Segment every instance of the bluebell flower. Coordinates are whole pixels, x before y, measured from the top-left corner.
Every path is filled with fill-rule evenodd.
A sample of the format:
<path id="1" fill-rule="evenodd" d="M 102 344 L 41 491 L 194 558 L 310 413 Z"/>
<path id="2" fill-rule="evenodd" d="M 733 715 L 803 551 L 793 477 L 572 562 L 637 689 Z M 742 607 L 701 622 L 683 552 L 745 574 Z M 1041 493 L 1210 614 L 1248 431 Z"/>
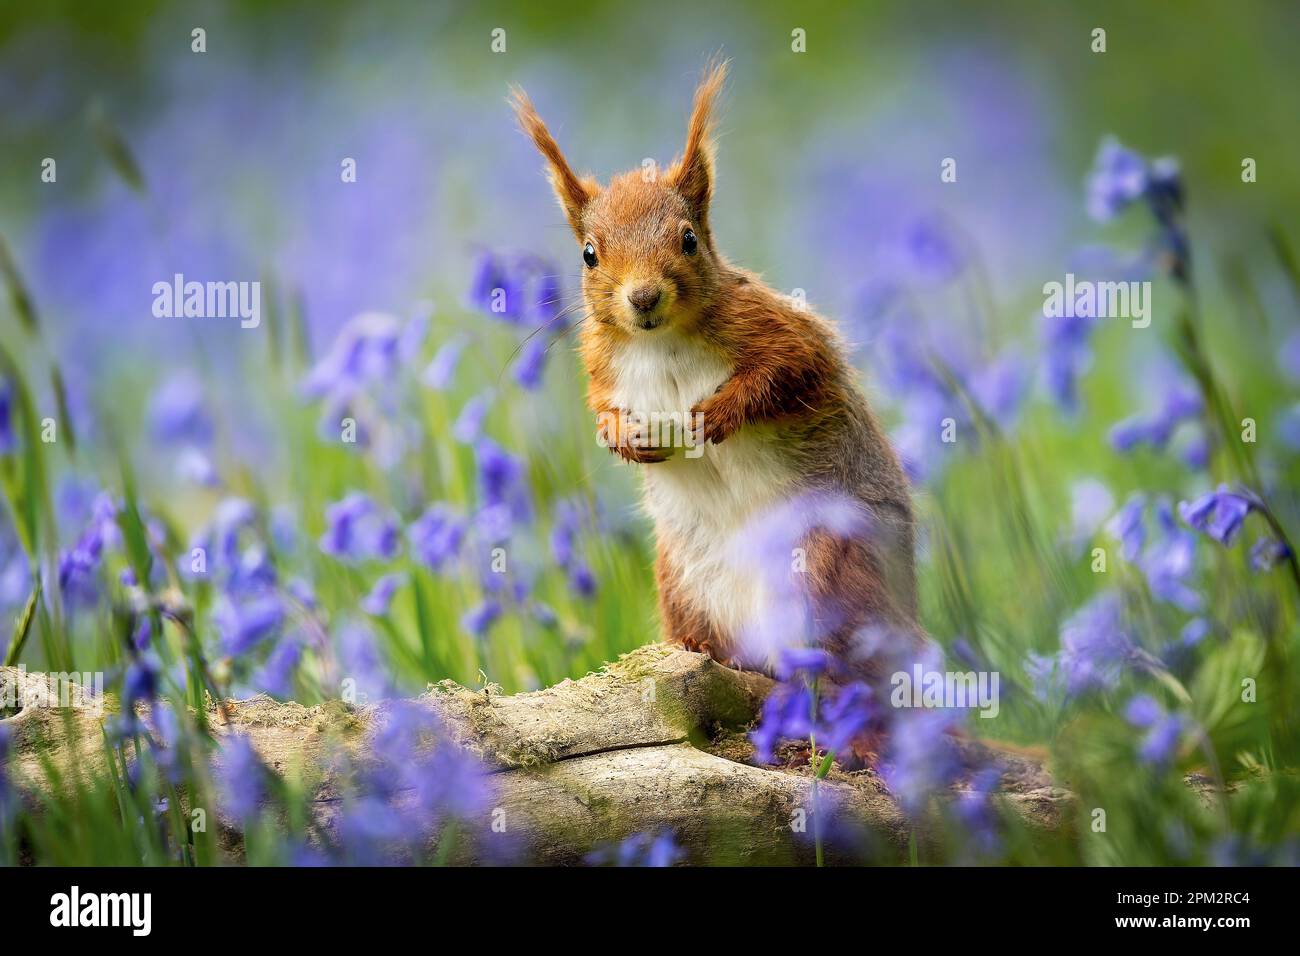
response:
<path id="1" fill-rule="evenodd" d="M 960 720 L 955 712 L 941 709 L 908 709 L 894 711 L 885 751 L 882 755 L 881 774 L 889 789 L 909 816 L 916 817 L 924 811 L 931 797 L 954 782 L 961 768 L 951 740 L 951 732 Z"/>
<path id="2" fill-rule="evenodd" d="M 423 320 L 417 319 L 405 324 L 395 316 L 384 313 L 368 312 L 354 317 L 342 327 L 328 351 L 310 371 L 301 384 L 302 393 L 309 398 L 328 398 L 335 407 L 339 407 L 368 386 L 391 381 L 402 366 L 413 357 L 424 329 Z"/>
<path id="3" fill-rule="evenodd" d="M 499 545 L 509 540 L 513 531 L 513 514 L 509 504 L 499 503 L 480 509 L 475 518 L 475 529 L 480 541 L 489 545 Z"/>
<path id="4" fill-rule="evenodd" d="M 1148 165 L 1142 155 L 1124 147 L 1113 137 L 1107 137 L 1102 142 L 1087 181 L 1087 208 L 1090 215 L 1099 222 L 1109 220 L 1146 194 L 1150 183 Z"/>
<path id="5" fill-rule="evenodd" d="M 1131 699 L 1125 710 L 1125 719 L 1134 726 L 1140 728 L 1148 728 L 1154 725 L 1164 714 L 1163 710 L 1155 699 L 1149 695 L 1143 694 Z"/>
<path id="6" fill-rule="evenodd" d="M 1014 424 L 1027 392 L 1029 377 L 1024 361 L 1014 351 L 1008 351 L 989 362 L 981 364 L 970 373 L 967 385 L 971 396 L 980 409 L 1002 429 L 1007 430 Z"/>
<path id="7" fill-rule="evenodd" d="M 181 372 L 171 376 L 151 396 L 148 413 L 151 431 L 157 441 L 168 444 L 177 443 L 205 446 L 211 441 L 214 431 L 213 422 L 207 410 L 202 383 L 192 372 Z"/>
<path id="8" fill-rule="evenodd" d="M 1039 699 L 1046 699 L 1059 690 L 1071 697 L 1092 689 L 1111 689 L 1117 685 L 1123 668 L 1135 660 L 1138 652 L 1124 625 L 1122 604 L 1118 592 L 1105 590 L 1082 606 L 1063 623 L 1061 631 L 1061 649 L 1054 655 L 1044 656 L 1030 652 L 1024 666 Z"/>
<path id="9" fill-rule="evenodd" d="M 226 814 L 237 821 L 248 821 L 256 815 L 265 789 L 266 772 L 247 735 L 233 732 L 221 738 L 220 746 L 213 763 L 214 779 L 217 783 L 219 799 Z"/>
<path id="10" fill-rule="evenodd" d="M 1086 478 L 1073 482 L 1070 489 L 1071 499 L 1071 514 L 1069 540 L 1072 549 L 1081 550 L 1103 525 L 1114 509 L 1114 498 L 1105 484 L 1095 478 Z"/>
<path id="11" fill-rule="evenodd" d="M 1300 382 L 1300 329 L 1289 334 L 1279 350 L 1278 357 L 1279 367 L 1291 382 Z"/>
<path id="12" fill-rule="evenodd" d="M 526 390 L 536 390 L 541 384 L 550 340 L 543 334 L 534 334 L 527 339 L 521 347 L 519 355 L 513 367 L 512 373 L 516 382 Z"/>
<path id="13" fill-rule="evenodd" d="M 1121 553 L 1124 559 L 1131 562 L 1137 559 L 1145 545 L 1146 537 L 1144 522 L 1144 513 L 1145 501 L 1142 495 L 1133 495 L 1107 525 L 1107 530 L 1121 542 Z"/>
<path id="14" fill-rule="evenodd" d="M 450 385 L 468 341 L 465 336 L 457 336 L 442 345 L 422 374 L 421 380 L 425 386 L 437 391 L 446 390 Z"/>
<path id="15" fill-rule="evenodd" d="M 461 628 L 476 638 L 482 638 L 500 617 L 502 613 L 502 608 L 499 602 L 490 599 L 482 602 L 465 613 L 461 618 Z"/>
<path id="16" fill-rule="evenodd" d="M 121 532 L 117 523 L 118 503 L 107 493 L 101 493 L 94 499 L 90 520 L 72 548 L 60 553 L 58 565 L 58 579 L 61 590 L 69 602 L 76 606 L 91 606 L 98 600 L 98 571 L 104 551 L 118 548 L 121 543 Z"/>
<path id="17" fill-rule="evenodd" d="M 783 648 L 815 646 L 835 623 L 834 596 L 826 603 L 809 600 L 807 575 L 796 569 L 795 556 L 815 530 L 846 541 L 866 541 L 877 529 L 871 516 L 859 503 L 841 496 L 810 492 L 789 499 L 756 514 L 730 541 L 727 550 L 734 567 L 754 576 L 764 590 L 772 607 L 780 610 L 745 623 L 738 637 L 737 659 L 760 667 L 776 660 Z"/>
<path id="18" fill-rule="evenodd" d="M 440 571 L 458 555 L 466 533 L 466 521 L 444 504 L 434 504 L 429 507 L 422 516 L 409 526 L 407 533 L 413 555 L 432 570 Z"/>
<path id="19" fill-rule="evenodd" d="M 1180 640 L 1184 646 L 1193 647 L 1200 643 L 1210 632 L 1210 624 L 1206 619 L 1198 617 L 1189 620 L 1184 626 L 1180 634 Z"/>
<path id="20" fill-rule="evenodd" d="M 219 600 L 212 614 L 214 624 L 219 635 L 222 653 L 230 657 L 240 657 L 277 633 L 285 618 L 283 603 L 277 595 L 268 593 L 240 600 L 225 596 Z"/>
<path id="21" fill-rule="evenodd" d="M 576 538 L 580 527 L 581 519 L 579 511 L 571 501 L 562 501 L 556 504 L 549 540 L 550 552 L 556 564 L 561 567 L 567 567 L 573 557 Z"/>
<path id="22" fill-rule="evenodd" d="M 585 599 L 590 599 L 595 595 L 597 588 L 597 583 L 591 568 L 583 561 L 575 559 L 569 565 L 567 578 L 570 589 L 577 595 Z"/>
<path id="23" fill-rule="evenodd" d="M 902 247 L 904 258 L 916 276 L 924 281 L 942 283 L 950 280 L 962 270 L 966 263 L 966 258 L 951 228 L 938 217 L 921 217 L 908 224 L 903 232 Z"/>
<path id="24" fill-rule="evenodd" d="M 8 759 L 13 733 L 9 724 L 0 723 L 0 829 L 7 833 L 20 805 L 19 799 L 9 784 L 7 768 Z"/>
<path id="25" fill-rule="evenodd" d="M 354 621 L 347 621 L 336 630 L 335 636 L 341 676 L 354 682 L 357 703 L 364 703 L 368 700 L 395 696 L 396 690 L 390 678 L 374 636 L 369 627 Z"/>
<path id="26" fill-rule="evenodd" d="M 340 501 L 328 506 L 326 513 L 327 529 L 320 541 L 320 547 L 323 552 L 341 560 L 354 561 L 369 559 L 392 559 L 399 551 L 400 538 L 399 529 L 395 518 L 381 509 L 368 495 L 354 491 Z"/>
<path id="27" fill-rule="evenodd" d="M 1202 404 L 1199 393 L 1180 381 L 1168 383 L 1161 404 L 1156 413 L 1135 415 L 1116 424 L 1110 431 L 1110 442 L 1116 451 L 1126 453 L 1141 445 L 1148 445 L 1157 449 L 1165 448 L 1177 427 L 1184 422 L 1195 420 L 1201 414 Z"/>
<path id="28" fill-rule="evenodd" d="M 508 495 L 523 475 L 523 466 L 520 460 L 503 449 L 490 438 L 482 437 L 475 445 L 475 453 L 477 462 L 480 492 L 485 504 L 495 504 L 506 500 Z"/>
<path id="29" fill-rule="evenodd" d="M 1196 541 L 1193 535 L 1178 526 L 1167 501 L 1161 500 L 1155 507 L 1159 535 L 1153 538 L 1140 563 L 1153 595 L 1159 599 L 1175 605 L 1186 611 L 1196 611 L 1201 607 L 1202 598 L 1187 582 L 1194 572 Z"/>
<path id="30" fill-rule="evenodd" d="M 1254 507 L 1252 501 L 1243 495 L 1230 490 L 1227 485 L 1220 485 L 1218 489 L 1189 502 L 1180 502 L 1178 506 L 1179 515 L 1191 527 L 1204 533 L 1225 546 L 1230 546 L 1243 526 L 1245 518 Z"/>
<path id="31" fill-rule="evenodd" d="M 1300 402 L 1285 410 L 1277 424 L 1276 431 L 1279 439 L 1285 447 L 1294 451 L 1300 451 Z M 1300 373 L 1296 377 L 1300 381 Z"/>
<path id="32" fill-rule="evenodd" d="M 1044 383 L 1050 398 L 1063 411 L 1072 414 L 1078 410 L 1078 382 L 1090 364 L 1092 355 L 1089 340 L 1096 318 L 1072 315 L 1042 315 L 1042 328 Z"/>
<path id="33" fill-rule="evenodd" d="M 361 606 L 366 613 L 375 616 L 382 616 L 387 614 L 393 598 L 398 588 L 406 583 L 406 575 L 399 573 L 391 573 L 382 576 L 375 582 L 370 591 L 362 601 Z"/>
<path id="34" fill-rule="evenodd" d="M 523 285 L 520 276 L 511 272 L 499 256 L 491 252 L 483 252 L 476 260 L 467 300 L 469 306 L 505 321 L 518 322 L 523 315 L 524 301 Z"/>
<path id="35" fill-rule="evenodd" d="M 13 418 L 13 386 L 6 377 L 0 375 L 0 455 L 7 455 L 13 453 L 17 447 L 17 437 L 14 429 Z"/>
<path id="36" fill-rule="evenodd" d="M 1125 712 L 1126 720 L 1135 727 L 1146 731 L 1138 748 L 1139 759 L 1146 764 L 1158 767 L 1166 765 L 1176 753 L 1183 728 L 1183 720 L 1177 715 L 1170 715 L 1149 695 L 1140 695 L 1131 700 Z"/>
<path id="37" fill-rule="evenodd" d="M 175 473 L 179 480 L 205 487 L 214 488 L 219 486 L 221 482 L 215 466 L 208 454 L 197 448 L 188 446 L 178 451 L 175 462 Z"/>
<path id="38" fill-rule="evenodd" d="M 1254 570 L 1262 572 L 1270 570 L 1291 557 L 1291 550 L 1284 542 L 1270 536 L 1263 536 L 1258 539 L 1252 547 L 1250 553 L 1250 564 Z"/>
<path id="39" fill-rule="evenodd" d="M 303 644 L 297 633 L 293 632 L 285 635 L 276 645 L 262 667 L 253 678 L 253 683 L 260 691 L 279 697 L 288 697 L 292 695 L 294 675 L 302 658 Z"/>
<path id="40" fill-rule="evenodd" d="M 471 445 L 477 442 L 483 433 L 483 427 L 489 408 L 489 401 L 487 395 L 478 395 L 468 400 L 462 408 L 452 429 L 452 435 L 459 443 Z"/>
<path id="41" fill-rule="evenodd" d="M 1002 846 L 1000 817 L 993 802 L 993 796 L 999 789 L 1001 770 L 994 765 L 983 769 L 973 776 L 966 788 L 958 793 L 952 807 L 954 817 L 964 829 L 968 839 L 966 847 L 974 850 L 974 861 L 995 856 Z"/>
<path id="42" fill-rule="evenodd" d="M 149 654 L 140 654 L 133 658 L 125 673 L 121 702 L 122 714 L 127 717 L 133 715 L 135 707 L 140 704 L 153 702 L 157 695 L 161 668 L 156 658 Z"/>
<path id="43" fill-rule="evenodd" d="M 648 833 L 635 833 L 617 844 L 607 844 L 598 847 L 586 856 L 585 860 L 589 865 L 627 867 L 671 867 L 685 858 L 685 853 L 676 843 L 671 832 L 665 831 L 656 835 Z"/>

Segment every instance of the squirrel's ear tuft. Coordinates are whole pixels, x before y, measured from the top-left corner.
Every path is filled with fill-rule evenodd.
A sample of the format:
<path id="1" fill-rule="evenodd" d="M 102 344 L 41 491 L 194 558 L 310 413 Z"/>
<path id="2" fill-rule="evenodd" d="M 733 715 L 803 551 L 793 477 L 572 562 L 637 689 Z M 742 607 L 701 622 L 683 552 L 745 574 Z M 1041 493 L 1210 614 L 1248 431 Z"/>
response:
<path id="1" fill-rule="evenodd" d="M 668 181 L 686 200 L 704 225 L 713 189 L 714 142 L 712 133 L 714 107 L 726 79 L 728 60 L 714 59 L 709 64 L 695 93 L 684 153 L 667 174 Z"/>
<path id="2" fill-rule="evenodd" d="M 581 241 L 584 234 L 582 218 L 586 205 L 599 194 L 599 185 L 590 177 L 581 178 L 573 172 L 556 142 L 523 89 L 512 85 L 510 100 L 521 128 L 531 139 L 547 161 L 549 179 L 571 226 Z"/>

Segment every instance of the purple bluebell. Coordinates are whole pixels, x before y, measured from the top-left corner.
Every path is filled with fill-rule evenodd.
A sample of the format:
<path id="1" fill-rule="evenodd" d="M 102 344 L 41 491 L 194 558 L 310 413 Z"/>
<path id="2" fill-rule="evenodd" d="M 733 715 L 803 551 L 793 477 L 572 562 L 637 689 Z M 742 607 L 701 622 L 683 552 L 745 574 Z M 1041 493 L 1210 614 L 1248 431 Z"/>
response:
<path id="1" fill-rule="evenodd" d="M 1195 570 L 1196 538 L 1178 525 L 1168 502 L 1162 499 L 1154 507 L 1158 534 L 1153 537 L 1139 563 L 1146 577 L 1153 596 L 1189 612 L 1200 610 L 1202 599 L 1189 582 Z"/>
<path id="2" fill-rule="evenodd" d="M 958 723 L 957 713 L 941 709 L 901 709 L 893 711 L 885 750 L 881 757 L 881 774 L 886 784 L 909 816 L 916 817 L 924 811 L 931 797 L 953 783 L 961 767 L 951 740 L 951 732 Z"/>
<path id="3" fill-rule="evenodd" d="M 1270 570 L 1291 557 L 1291 551 L 1285 542 L 1269 536 L 1264 536 L 1257 539 L 1250 552 L 1250 564 L 1254 570 L 1262 572 Z"/>
<path id="4" fill-rule="evenodd" d="M 1300 403 L 1291 406 L 1284 411 L 1275 429 L 1279 439 L 1286 448 L 1295 451 L 1300 451 Z M 1296 380 L 1300 380 L 1299 373 Z M 1299 341 L 1300 336 L 1296 336 Z"/>
<path id="5" fill-rule="evenodd" d="M 523 464 L 519 459 L 506 451 L 490 438 L 482 437 L 475 443 L 475 452 L 477 463 L 480 493 L 485 504 L 496 504 L 505 500 L 523 475 Z"/>
<path id="6" fill-rule="evenodd" d="M 727 549 L 734 567 L 752 575 L 761 583 L 773 607 L 782 611 L 745 622 L 738 637 L 737 658 L 759 667 L 777 659 L 783 648 L 816 646 L 828 627 L 833 626 L 833 609 L 814 606 L 807 592 L 807 575 L 800 570 L 798 557 L 810 534 L 817 530 L 844 540 L 866 540 L 877 531 L 876 522 L 860 504 L 841 496 L 808 491 L 758 513 L 730 541 Z"/>
<path id="7" fill-rule="evenodd" d="M 242 599 L 222 595 L 213 611 L 213 622 L 219 636 L 222 654 L 231 657 L 240 657 L 277 633 L 285 619 L 284 605 L 278 595 L 267 593 Z"/>
<path id="8" fill-rule="evenodd" d="M 253 683 L 260 691 L 279 697 L 288 697 L 292 695 L 294 675 L 302 658 L 303 642 L 296 632 L 289 632 L 276 645 L 262 667 L 253 678 Z"/>
<path id="9" fill-rule="evenodd" d="M 963 847 L 972 858 L 969 862 L 977 862 L 997 855 L 1002 846 L 1001 821 L 992 797 L 999 790 L 1001 771 L 996 765 L 982 769 L 972 777 L 965 788 L 959 792 L 952 806 L 953 815 L 965 832 L 967 840 Z"/>
<path id="10" fill-rule="evenodd" d="M 395 517 L 378 506 L 368 495 L 354 491 L 340 501 L 328 506 L 326 513 L 327 529 L 320 539 L 320 547 L 323 552 L 344 561 L 357 561 L 371 559 L 390 560 L 398 554 L 400 543 L 400 534 Z"/>
<path id="11" fill-rule="evenodd" d="M 220 803 L 226 814 L 238 821 L 248 821 L 256 815 L 265 789 L 266 771 L 246 734 L 231 732 L 221 738 L 221 744 L 213 762 L 214 779 L 217 784 Z"/>
<path id="12" fill-rule="evenodd" d="M 1074 482 L 1070 487 L 1071 501 L 1071 518 L 1068 538 L 1072 549 L 1081 550 L 1103 525 L 1114 510 L 1114 498 L 1105 484 L 1095 478 L 1085 478 Z"/>
<path id="13" fill-rule="evenodd" d="M 401 367 L 413 356 L 425 328 L 421 319 L 415 319 L 405 324 L 395 316 L 386 313 L 368 312 L 356 316 L 342 327 L 328 351 L 309 372 L 301 384 L 302 393 L 309 398 L 327 398 L 338 408 L 371 384 L 390 382 Z"/>
<path id="14" fill-rule="evenodd" d="M 1044 700 L 1062 689 L 1067 696 L 1075 696 L 1091 689 L 1111 689 L 1117 685 L 1123 668 L 1136 659 L 1137 649 L 1125 627 L 1122 602 L 1118 591 L 1103 591 L 1082 606 L 1063 623 L 1061 631 L 1061 648 L 1056 654 L 1047 656 L 1029 653 L 1024 666 L 1038 696 Z"/>
<path id="15" fill-rule="evenodd" d="M 589 865 L 625 867 L 671 867 L 685 858 L 685 853 L 677 844 L 671 832 L 665 831 L 657 834 L 645 833 L 635 833 L 616 844 L 606 844 L 598 847 L 586 856 L 585 860 Z"/>
<path id="16" fill-rule="evenodd" d="M 462 629 L 474 637 L 482 638 L 502 615 L 502 605 L 496 600 L 488 599 L 480 603 L 463 614 L 460 621 Z"/>
<path id="17" fill-rule="evenodd" d="M 337 628 L 335 635 L 339 668 L 343 679 L 352 681 L 351 688 L 355 693 L 355 699 L 350 703 L 365 703 L 370 700 L 395 696 L 396 691 L 372 630 L 367 626 L 355 621 L 347 621 Z"/>
<path id="18" fill-rule="evenodd" d="M 1281 369 L 1291 382 L 1300 382 L 1300 329 L 1290 333 L 1282 344 L 1278 354 L 1278 362 Z"/>
<path id="19" fill-rule="evenodd" d="M 481 508 L 475 517 L 475 530 L 480 541 L 493 546 L 502 544 L 509 540 L 513 532 L 513 514 L 509 505 L 504 502 Z"/>
<path id="20" fill-rule="evenodd" d="M 413 556 L 434 571 L 441 571 L 458 556 L 467 530 L 466 520 L 443 504 L 432 504 L 406 531 Z"/>
<path id="21" fill-rule="evenodd" d="M 187 444 L 205 447 L 213 438 L 214 426 L 206 405 L 202 382 L 191 372 L 181 372 L 170 376 L 151 396 L 148 412 L 151 431 L 157 441 L 168 444 Z"/>
<path id="22" fill-rule="evenodd" d="M 1121 542 L 1121 554 L 1126 561 L 1135 561 L 1141 553 L 1146 541 L 1146 531 L 1144 523 L 1145 499 L 1140 495 L 1133 495 L 1108 524 L 1106 529 Z"/>
<path id="23" fill-rule="evenodd" d="M 917 279 L 938 284 L 949 281 L 963 269 L 966 263 L 966 257 L 952 227 L 937 216 L 928 216 L 915 219 L 904 228 L 901 245 L 904 259 Z"/>
<path id="24" fill-rule="evenodd" d="M 516 382 L 526 390 L 536 390 L 542 383 L 549 344 L 549 340 L 545 334 L 532 334 L 522 345 L 512 370 L 512 374 Z"/>
<path id="25" fill-rule="evenodd" d="M 362 600 L 361 606 L 365 613 L 375 616 L 383 616 L 387 614 L 393 598 L 398 588 L 405 584 L 406 576 L 400 573 L 392 573 L 384 575 L 377 579 L 369 592 Z"/>
<path id="26" fill-rule="evenodd" d="M 590 567 L 583 560 L 575 559 L 569 565 L 567 578 L 569 587 L 575 595 L 585 599 L 593 598 L 597 590 L 597 581 Z"/>
<path id="27" fill-rule="evenodd" d="M 524 304 L 524 294 L 522 278 L 517 271 L 510 270 L 500 256 L 489 251 L 481 253 L 476 260 L 467 302 L 470 307 L 486 313 L 495 318 L 514 323 L 522 319 Z"/>
<path id="28" fill-rule="evenodd" d="M 452 428 L 452 434 L 455 439 L 462 444 L 473 445 L 482 437 L 485 420 L 490 408 L 489 398 L 486 394 L 476 396 L 468 400 L 462 408 Z"/>
<path id="29" fill-rule="evenodd" d="M 1227 485 L 1220 485 L 1218 489 L 1191 501 L 1179 502 L 1178 513 L 1189 526 L 1204 533 L 1221 544 L 1229 546 L 1234 542 L 1244 523 L 1246 517 L 1254 507 L 1253 502 L 1244 495 L 1231 491 Z"/>
<path id="30" fill-rule="evenodd" d="M 421 378 L 422 383 L 429 388 L 438 391 L 446 390 L 451 384 L 469 339 L 463 336 L 458 336 L 443 344 L 438 350 L 429 364 L 422 373 Z"/>
<path id="31" fill-rule="evenodd" d="M 1107 137 L 1102 142 L 1087 181 L 1087 208 L 1090 215 L 1099 222 L 1109 220 L 1146 194 L 1150 180 L 1148 165 L 1142 155 L 1124 147 L 1113 137 Z"/>
<path id="32" fill-rule="evenodd" d="M 1125 712 L 1126 721 L 1145 732 L 1138 748 L 1139 759 L 1146 764 L 1157 767 L 1165 766 L 1176 753 L 1184 726 L 1183 718 L 1169 714 L 1149 695 L 1141 695 L 1131 700 Z"/>
<path id="33" fill-rule="evenodd" d="M 17 437 L 14 429 L 13 416 L 13 386 L 6 377 L 0 375 L 0 455 L 9 455 L 17 449 Z"/>

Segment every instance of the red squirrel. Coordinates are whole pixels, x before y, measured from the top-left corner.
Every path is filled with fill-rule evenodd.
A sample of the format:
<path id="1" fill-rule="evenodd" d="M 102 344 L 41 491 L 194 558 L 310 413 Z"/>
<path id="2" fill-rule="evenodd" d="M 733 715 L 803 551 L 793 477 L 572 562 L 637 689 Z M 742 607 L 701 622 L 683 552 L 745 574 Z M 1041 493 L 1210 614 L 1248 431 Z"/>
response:
<path id="1" fill-rule="evenodd" d="M 823 643 L 853 674 L 880 681 L 887 654 L 861 647 L 860 634 L 869 627 L 912 649 L 924 640 L 916 621 L 913 524 L 908 485 L 898 460 L 868 405 L 833 325 L 727 261 L 715 244 L 709 216 L 715 177 L 714 109 L 726 75 L 725 61 L 708 66 L 696 92 L 682 155 L 656 176 L 639 169 L 616 176 L 603 188 L 593 177 L 576 175 L 524 91 L 514 87 L 511 99 L 520 125 L 546 159 L 550 182 L 578 243 L 582 260 L 582 291 L 588 314 L 580 330 L 580 353 L 589 378 L 588 403 L 598 417 L 598 437 L 616 454 L 644 471 L 644 505 L 655 525 L 659 603 L 665 640 L 708 654 L 720 662 L 754 666 L 737 645 L 748 621 L 776 613 L 753 570 L 737 564 L 731 542 L 737 532 L 772 508 L 806 493 L 834 495 L 855 502 L 870 518 L 873 534 L 845 538 L 815 527 L 803 542 L 807 595 L 832 623 Z M 704 454 L 685 454 L 681 448 L 646 446 L 644 431 L 628 425 L 631 416 L 669 413 L 687 421 Z"/>

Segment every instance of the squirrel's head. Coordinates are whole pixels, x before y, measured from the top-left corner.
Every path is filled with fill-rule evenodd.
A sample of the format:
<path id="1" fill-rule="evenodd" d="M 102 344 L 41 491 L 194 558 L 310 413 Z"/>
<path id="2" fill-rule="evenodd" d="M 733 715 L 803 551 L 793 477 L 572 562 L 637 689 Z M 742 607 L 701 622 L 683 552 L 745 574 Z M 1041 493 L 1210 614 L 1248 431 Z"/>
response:
<path id="1" fill-rule="evenodd" d="M 696 92 L 683 155 L 660 173 L 653 165 L 614 177 L 603 189 L 593 177 L 576 175 L 523 90 L 513 89 L 513 104 L 520 123 L 547 161 L 550 181 L 576 237 L 582 272 L 583 295 L 593 322 L 633 335 L 672 325 L 687 329 L 696 323 L 717 290 L 720 259 L 714 249 L 708 216 L 714 176 L 713 107 L 725 79 L 726 63 L 720 60 L 708 67 Z"/>

